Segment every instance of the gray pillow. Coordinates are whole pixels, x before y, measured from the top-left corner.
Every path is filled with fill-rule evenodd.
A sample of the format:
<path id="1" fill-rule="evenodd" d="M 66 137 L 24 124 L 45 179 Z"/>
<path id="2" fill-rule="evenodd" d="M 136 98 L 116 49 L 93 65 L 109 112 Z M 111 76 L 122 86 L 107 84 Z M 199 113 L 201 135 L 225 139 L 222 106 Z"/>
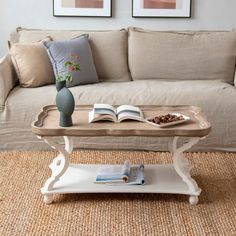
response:
<path id="1" fill-rule="evenodd" d="M 78 62 L 80 67 L 80 71 L 75 71 L 71 72 L 72 76 L 72 82 L 67 81 L 67 87 L 72 87 L 78 85 L 89 84 L 98 82 L 98 78 L 96 70 L 93 59 L 91 50 L 88 39 L 88 35 L 82 35 L 78 37 L 70 40 L 62 41 L 52 41 L 44 42 L 44 46 L 46 47 L 49 57 L 53 66 L 54 73 L 56 78 L 60 76 L 64 75 L 69 72 L 69 69 L 65 67 L 65 62 L 71 60 L 70 56 L 73 54 L 80 56 Z"/>

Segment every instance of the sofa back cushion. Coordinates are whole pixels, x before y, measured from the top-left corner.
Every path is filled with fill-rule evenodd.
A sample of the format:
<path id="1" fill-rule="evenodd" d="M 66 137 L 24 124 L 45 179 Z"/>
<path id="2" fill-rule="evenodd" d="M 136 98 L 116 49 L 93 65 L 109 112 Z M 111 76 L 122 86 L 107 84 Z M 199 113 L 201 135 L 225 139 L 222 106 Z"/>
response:
<path id="1" fill-rule="evenodd" d="M 18 31 L 18 38 L 19 42 L 23 43 L 36 42 L 43 39 L 47 36 L 49 36 L 54 40 L 65 40 L 69 39 L 74 38 L 83 34 L 89 34 L 89 40 L 96 69 L 100 81 L 130 81 L 131 79 L 128 67 L 128 34 L 126 30 L 102 31 L 79 31 L 75 30 L 71 31 L 63 30 L 65 31 L 57 30 L 29 30 L 20 28 Z"/>
<path id="2" fill-rule="evenodd" d="M 205 31 L 196 32 L 189 31 L 183 32 L 161 32 L 142 30 L 143 29 L 129 28 L 129 64 L 132 77 L 134 80 L 147 79 L 187 80 L 219 80 L 233 83 L 236 55 L 236 32 L 203 32 Z"/>
<path id="3" fill-rule="evenodd" d="M 43 41 L 32 43 L 9 43 L 9 53 L 11 57 L 16 73 L 20 83 L 21 87 L 37 87 L 45 85 L 54 83 L 55 79 L 52 66 L 48 56 L 46 50 L 43 45 Z M 46 39 L 45 38 L 45 42 L 50 40 Z"/>

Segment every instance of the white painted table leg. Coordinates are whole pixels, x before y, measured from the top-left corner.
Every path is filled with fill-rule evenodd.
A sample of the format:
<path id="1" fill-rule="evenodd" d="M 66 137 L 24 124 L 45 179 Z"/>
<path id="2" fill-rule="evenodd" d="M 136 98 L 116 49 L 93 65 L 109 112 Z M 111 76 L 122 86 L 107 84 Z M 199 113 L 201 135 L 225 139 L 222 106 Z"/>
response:
<path id="1" fill-rule="evenodd" d="M 65 148 L 68 153 L 71 154 L 73 150 L 73 138 L 71 137 L 63 136 L 65 143 Z"/>
<path id="2" fill-rule="evenodd" d="M 168 145 L 168 149 L 171 154 L 173 155 L 176 149 L 176 144 L 173 142 L 174 138 L 170 138 Z"/>
<path id="3" fill-rule="evenodd" d="M 172 148 L 173 152 L 172 156 L 173 160 L 173 164 L 175 169 L 178 174 L 187 185 L 191 193 L 189 200 L 190 204 L 197 204 L 198 200 L 198 195 L 200 194 L 201 190 L 198 186 L 196 182 L 191 176 L 190 172 L 192 168 L 192 167 L 188 160 L 184 157 L 184 152 L 189 149 L 194 145 L 201 139 L 197 137 L 191 137 L 187 143 L 185 143 L 180 147 L 178 147 L 178 137 L 174 137 L 173 141 L 172 142 Z"/>
<path id="4" fill-rule="evenodd" d="M 71 137 L 64 136 L 65 146 L 61 145 L 56 142 L 54 138 L 50 137 L 42 137 L 43 140 L 54 149 L 58 150 L 59 151 L 59 155 L 55 158 L 49 166 L 52 172 L 52 174 L 50 178 L 46 181 L 41 191 L 44 196 L 44 202 L 47 204 L 51 204 L 53 200 L 53 194 L 47 193 L 51 190 L 52 190 L 54 185 L 66 171 L 68 169 L 69 163 L 69 154 L 72 152 L 73 148 L 73 142 Z"/>

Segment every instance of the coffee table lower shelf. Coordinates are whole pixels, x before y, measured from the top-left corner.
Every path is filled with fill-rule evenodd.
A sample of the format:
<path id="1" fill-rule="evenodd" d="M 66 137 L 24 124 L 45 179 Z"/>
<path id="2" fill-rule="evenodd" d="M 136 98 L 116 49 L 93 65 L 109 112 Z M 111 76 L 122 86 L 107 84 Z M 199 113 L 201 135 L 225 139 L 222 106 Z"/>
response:
<path id="1" fill-rule="evenodd" d="M 181 194 L 190 195 L 196 197 L 200 194 L 201 190 L 197 191 L 190 191 L 186 183 L 182 179 L 176 172 L 172 164 L 145 165 L 145 185 L 125 185 L 117 186 L 105 184 L 95 184 L 94 182 L 98 168 L 105 165 L 98 165 L 70 164 L 68 168 L 64 174 L 54 185 L 52 189 L 48 191 L 43 188 L 41 190 L 42 194 L 46 195 L 46 198 L 53 194 L 83 193 L 158 193 Z M 52 168 L 52 172 L 57 171 Z"/>

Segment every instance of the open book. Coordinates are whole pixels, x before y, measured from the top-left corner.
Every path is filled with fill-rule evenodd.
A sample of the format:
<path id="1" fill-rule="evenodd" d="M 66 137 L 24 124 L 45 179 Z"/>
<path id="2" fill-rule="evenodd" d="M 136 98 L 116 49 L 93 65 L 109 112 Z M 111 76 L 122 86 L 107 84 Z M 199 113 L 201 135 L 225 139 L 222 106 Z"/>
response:
<path id="1" fill-rule="evenodd" d="M 109 165 L 105 167 L 101 167 L 98 169 L 96 178 L 94 183 L 107 184 L 113 184 L 117 185 L 121 184 L 134 185 L 143 185 L 144 183 L 144 165 L 139 165 L 131 166 L 129 161 L 125 161 L 123 166 L 115 165 Z"/>
<path id="2" fill-rule="evenodd" d="M 89 123 L 104 120 L 115 122 L 120 122 L 126 120 L 132 120 L 143 121 L 144 119 L 143 114 L 139 107 L 134 106 L 130 105 L 123 105 L 119 106 L 116 108 L 108 104 L 94 104 L 93 110 L 89 112 Z"/>

